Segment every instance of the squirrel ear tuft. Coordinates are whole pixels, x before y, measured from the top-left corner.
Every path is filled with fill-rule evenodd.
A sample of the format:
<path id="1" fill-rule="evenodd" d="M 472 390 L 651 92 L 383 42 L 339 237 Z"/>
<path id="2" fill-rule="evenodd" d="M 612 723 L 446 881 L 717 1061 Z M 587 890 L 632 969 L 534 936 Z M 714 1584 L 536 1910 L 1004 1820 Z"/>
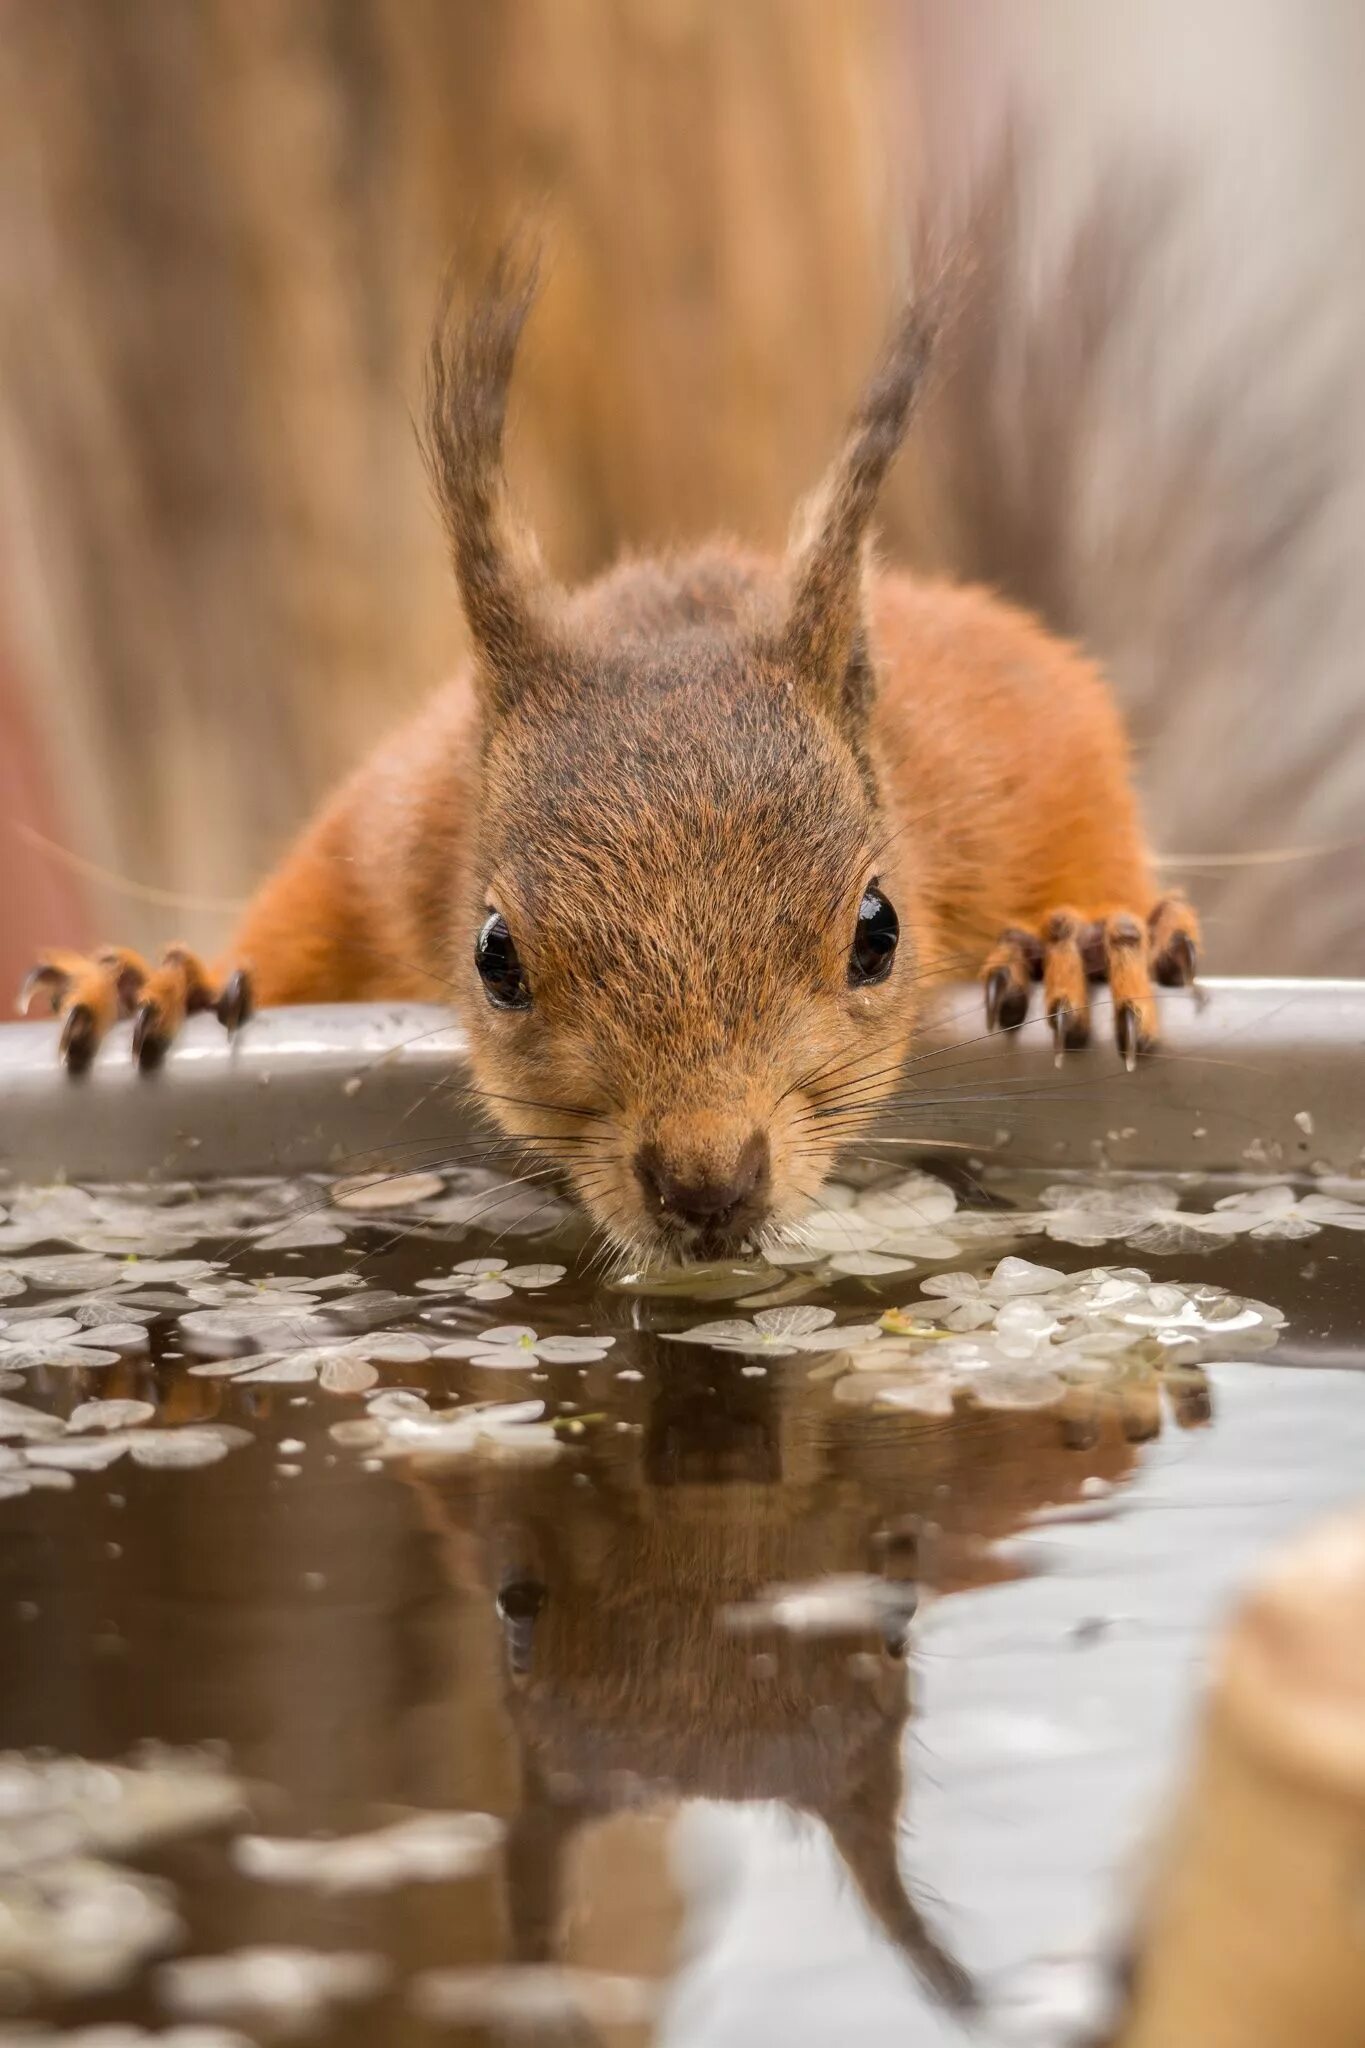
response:
<path id="1" fill-rule="evenodd" d="M 451 279 L 446 288 L 429 347 L 421 447 L 448 534 L 457 583 L 476 652 L 484 707 L 495 716 L 509 709 L 521 692 L 543 674 L 553 652 L 552 618 L 554 590 L 543 568 L 535 540 L 514 515 L 508 498 L 503 456 L 507 398 L 519 340 L 536 295 L 540 266 L 539 239 L 524 231 L 503 243 L 480 294 L 466 301 Z"/>
<path id="2" fill-rule="evenodd" d="M 904 438 L 924 383 L 942 318 L 942 288 L 909 302 L 897 320 L 881 360 L 853 414 L 843 447 L 820 487 L 802 510 L 789 555 L 791 599 L 781 647 L 782 656 L 830 709 L 862 718 L 870 701 L 869 657 L 865 639 L 863 598 L 871 519 L 883 480 Z"/>

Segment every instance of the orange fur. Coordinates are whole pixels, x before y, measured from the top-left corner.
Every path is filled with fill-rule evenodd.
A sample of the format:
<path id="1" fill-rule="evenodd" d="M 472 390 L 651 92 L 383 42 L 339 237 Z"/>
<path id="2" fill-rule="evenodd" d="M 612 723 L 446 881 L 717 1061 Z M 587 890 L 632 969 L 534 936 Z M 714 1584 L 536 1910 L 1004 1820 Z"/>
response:
<path id="1" fill-rule="evenodd" d="M 469 1032 L 474 1076 L 493 1120 L 564 1170 L 599 1225 L 622 1249 L 724 1252 L 751 1232 L 796 1225 L 837 1155 L 895 1095 L 925 986 L 956 973 L 983 972 L 991 1022 L 1019 1023 L 1040 976 L 1059 1044 L 1083 1043 L 1090 1022 L 1086 980 L 1113 979 L 1117 1039 L 1130 1061 L 1155 1035 L 1150 979 L 1189 980 L 1199 932 L 1186 905 L 1157 898 L 1140 829 L 1123 726 L 1105 680 L 1083 655 L 987 592 L 864 571 L 865 527 L 922 381 L 933 314 L 906 314 L 788 559 L 766 560 L 721 543 L 678 560 L 626 562 L 580 592 L 558 591 L 511 515 L 501 474 L 506 385 L 534 278 L 506 257 L 488 299 L 464 322 L 444 320 L 435 340 L 426 445 L 476 651 L 470 666 L 344 785 L 265 884 L 215 976 L 175 953 L 141 990 L 138 1045 L 157 1054 L 188 1010 L 214 1004 L 227 1022 L 243 1014 L 242 967 L 258 1004 L 450 995 Z M 884 978 L 855 975 L 851 952 L 861 902 L 874 882 L 898 912 L 902 941 Z M 473 966 L 474 937 L 490 914 L 505 920 L 527 1002 L 493 1006 Z M 80 1041 L 90 1046 L 120 1008 L 53 957 L 42 973 L 55 1007 L 81 1010 Z"/>

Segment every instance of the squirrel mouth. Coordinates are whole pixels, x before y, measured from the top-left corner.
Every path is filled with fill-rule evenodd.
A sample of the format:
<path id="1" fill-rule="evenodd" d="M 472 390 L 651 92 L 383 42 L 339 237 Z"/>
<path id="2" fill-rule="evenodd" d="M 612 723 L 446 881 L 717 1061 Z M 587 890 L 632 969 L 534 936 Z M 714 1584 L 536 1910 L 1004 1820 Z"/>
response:
<path id="1" fill-rule="evenodd" d="M 762 1219 L 754 1219 L 741 1226 L 725 1224 L 674 1225 L 663 1232 L 661 1247 L 670 1258 L 680 1263 L 705 1263 L 754 1255 Z"/>

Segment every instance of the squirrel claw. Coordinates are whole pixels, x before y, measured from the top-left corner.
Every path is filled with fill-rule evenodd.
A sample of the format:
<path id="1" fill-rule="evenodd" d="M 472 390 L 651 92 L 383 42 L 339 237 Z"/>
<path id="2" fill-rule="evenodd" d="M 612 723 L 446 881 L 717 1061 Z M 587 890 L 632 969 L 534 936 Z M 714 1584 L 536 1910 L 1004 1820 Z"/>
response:
<path id="1" fill-rule="evenodd" d="M 1140 1057 L 1153 1049 L 1153 1042 L 1144 1031 L 1141 1014 L 1135 1003 L 1125 1002 L 1118 1007 L 1115 1019 L 1116 1042 L 1128 1073 L 1134 1072 Z"/>
<path id="2" fill-rule="evenodd" d="M 51 1012 L 55 1015 L 59 1010 L 62 994 L 67 978 L 63 972 L 50 964 L 37 965 L 27 973 L 17 993 L 16 1008 L 20 1015 L 30 1015 L 34 1000 L 40 991 L 46 995 Z"/>
<path id="3" fill-rule="evenodd" d="M 1054 1004 L 1048 1015 L 1058 1053 L 1083 1049 L 1089 1043 L 1089 1028 L 1087 1018 L 1063 997 Z"/>
<path id="4" fill-rule="evenodd" d="M 140 1005 L 135 1018 L 132 1041 L 133 1056 L 140 1071 L 147 1074 L 160 1066 L 166 1050 L 167 1041 L 160 1028 L 160 1012 L 155 1003 L 148 1001 Z"/>
<path id="5" fill-rule="evenodd" d="M 237 969 L 228 979 L 214 1007 L 217 1018 L 231 1036 L 252 1016 L 253 1007 L 250 977 L 244 969 Z"/>
<path id="6" fill-rule="evenodd" d="M 90 1065 L 98 1044 L 97 1020 L 92 1009 L 84 1003 L 77 1003 L 66 1012 L 59 1044 L 59 1056 L 71 1074 L 83 1074 Z"/>
<path id="7" fill-rule="evenodd" d="M 1177 930 L 1170 938 L 1165 948 L 1153 961 L 1153 972 L 1159 984 L 1170 987 L 1191 986 L 1195 980 L 1197 961 L 1197 949 L 1190 935 L 1182 930 Z"/>
<path id="8" fill-rule="evenodd" d="M 989 977 L 985 991 L 988 1030 L 1000 1029 L 1011 1031 L 1019 1028 L 1026 1020 L 1029 1000 L 1027 988 L 1016 982 L 1006 968 L 998 968 Z"/>
<path id="9" fill-rule="evenodd" d="M 994 971 L 987 981 L 985 989 L 986 1016 L 988 1030 L 993 1031 L 999 1028 L 1001 1004 L 1010 986 L 1010 977 L 1003 968 Z"/>

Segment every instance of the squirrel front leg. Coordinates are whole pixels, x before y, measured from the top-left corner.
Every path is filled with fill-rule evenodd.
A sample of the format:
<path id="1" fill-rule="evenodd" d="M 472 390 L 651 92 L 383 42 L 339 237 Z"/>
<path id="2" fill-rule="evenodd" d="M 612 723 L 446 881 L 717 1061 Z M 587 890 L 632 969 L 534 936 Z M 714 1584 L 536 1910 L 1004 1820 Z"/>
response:
<path id="1" fill-rule="evenodd" d="M 403 936 L 375 918 L 352 842 L 364 814 L 362 790 L 353 783 L 312 822 L 249 903 L 233 940 L 220 957 L 208 966 L 185 944 L 168 945 L 156 966 L 128 948 L 108 947 L 86 956 L 54 948 L 40 957 L 20 990 L 20 1008 L 27 1011 L 43 998 L 62 1021 L 61 1058 L 71 1072 L 83 1072 L 116 1021 L 133 1019 L 133 1055 L 144 1072 L 158 1065 L 188 1016 L 211 1010 L 231 1033 L 257 1008 L 292 1004 L 431 997 L 438 983 L 415 962 L 404 958 Z"/>
<path id="2" fill-rule="evenodd" d="M 296 1004 L 377 1000 L 431 1001 L 449 995 L 447 909 L 458 887 L 477 751 L 472 694 L 466 677 L 456 677 L 372 755 L 324 805 L 251 900 L 225 953 L 208 967 L 184 945 L 169 946 L 156 967 L 128 948 L 106 948 L 89 956 L 54 949 L 40 957 L 21 990 L 20 1007 L 26 1011 L 41 996 L 63 1021 L 61 1056 L 72 1072 L 85 1069 L 115 1021 L 134 1019 L 134 1055 L 145 1070 L 157 1065 L 188 1014 L 212 1010 L 231 1031 L 254 1009 Z"/>

